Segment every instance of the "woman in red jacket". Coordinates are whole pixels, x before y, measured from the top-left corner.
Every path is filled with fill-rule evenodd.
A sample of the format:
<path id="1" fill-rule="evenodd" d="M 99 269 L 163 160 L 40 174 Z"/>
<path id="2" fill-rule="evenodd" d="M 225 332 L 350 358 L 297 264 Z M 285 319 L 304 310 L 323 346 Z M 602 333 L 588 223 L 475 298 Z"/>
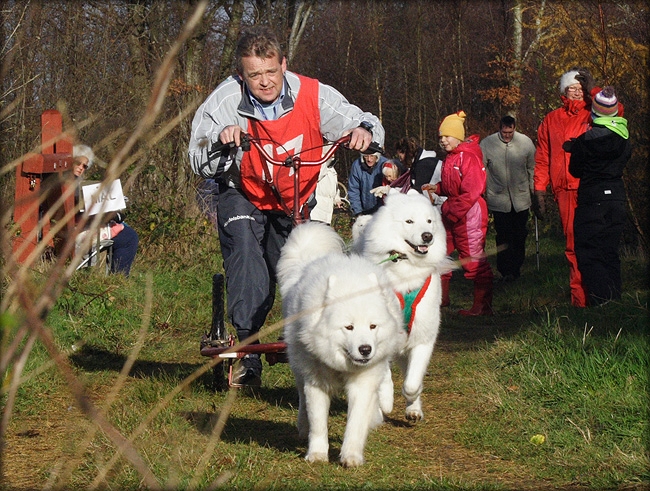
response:
<path id="1" fill-rule="evenodd" d="M 466 278 L 474 281 L 474 297 L 472 309 L 462 310 L 458 314 L 472 316 L 492 314 L 493 274 L 485 253 L 485 248 L 488 220 L 487 204 L 482 196 L 486 188 L 486 174 L 478 135 L 473 135 L 465 139 L 464 121 L 466 116 L 464 110 L 445 118 L 439 128 L 440 145 L 448 153 L 443 163 L 439 194 L 447 198 L 441 206 L 442 217 L 447 233 L 447 251 L 449 255 L 456 249 Z M 449 284 L 451 272 L 442 276 L 443 299 L 442 306 L 449 305 Z"/>

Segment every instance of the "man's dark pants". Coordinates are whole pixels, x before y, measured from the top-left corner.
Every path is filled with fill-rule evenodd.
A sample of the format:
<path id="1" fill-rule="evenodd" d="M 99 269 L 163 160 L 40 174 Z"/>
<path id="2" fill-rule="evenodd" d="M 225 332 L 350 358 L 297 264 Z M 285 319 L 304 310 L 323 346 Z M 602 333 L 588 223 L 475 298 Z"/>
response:
<path id="1" fill-rule="evenodd" d="M 517 212 L 512 208 L 511 211 L 506 213 L 502 212 L 493 212 L 495 230 L 496 234 L 497 258 L 497 269 L 503 277 L 510 276 L 515 278 L 519 277 L 521 268 L 525 259 L 525 249 L 526 239 L 528 234 L 527 225 L 529 213 L 528 209 Z"/>
<path id="2" fill-rule="evenodd" d="M 228 313 L 228 318 L 236 329 L 239 340 L 243 340 L 259 331 L 274 303 L 276 284 L 275 275 L 281 249 L 291 230 L 291 219 L 284 214 L 259 211 L 245 196 L 242 191 L 221 185 L 219 195 L 217 216 L 219 236 L 225 271 Z"/>

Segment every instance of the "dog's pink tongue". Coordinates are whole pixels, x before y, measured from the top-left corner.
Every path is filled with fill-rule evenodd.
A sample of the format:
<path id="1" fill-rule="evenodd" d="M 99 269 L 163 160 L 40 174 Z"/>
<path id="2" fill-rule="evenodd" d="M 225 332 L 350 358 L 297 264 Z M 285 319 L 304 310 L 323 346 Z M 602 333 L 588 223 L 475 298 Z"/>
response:
<path id="1" fill-rule="evenodd" d="M 419 245 L 421 246 L 418 246 L 418 251 L 422 253 L 424 253 L 428 252 L 428 246 L 423 245 Z"/>

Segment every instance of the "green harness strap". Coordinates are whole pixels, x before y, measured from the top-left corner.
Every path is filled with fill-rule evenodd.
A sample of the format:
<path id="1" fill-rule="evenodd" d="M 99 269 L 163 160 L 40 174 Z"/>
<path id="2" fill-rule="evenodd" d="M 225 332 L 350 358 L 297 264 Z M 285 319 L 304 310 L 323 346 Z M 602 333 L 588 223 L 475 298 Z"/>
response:
<path id="1" fill-rule="evenodd" d="M 403 295 L 399 292 L 395 292 L 399 300 L 404 318 L 404 329 L 410 334 L 412 326 L 415 316 L 417 307 L 426 293 L 431 282 L 431 275 L 425 281 L 423 285 L 418 289 L 413 290 Z M 396 262 L 402 259 L 406 259 L 406 255 L 403 254 L 396 251 L 390 251 L 389 257 L 379 262 L 378 265 L 389 261 Z"/>
<path id="2" fill-rule="evenodd" d="M 417 307 L 428 289 L 431 282 L 431 276 L 429 276 L 423 285 L 419 289 L 413 290 L 403 295 L 397 291 L 396 294 L 400 302 L 404 317 L 404 327 L 408 334 L 410 334 L 412 326 L 415 316 Z"/>

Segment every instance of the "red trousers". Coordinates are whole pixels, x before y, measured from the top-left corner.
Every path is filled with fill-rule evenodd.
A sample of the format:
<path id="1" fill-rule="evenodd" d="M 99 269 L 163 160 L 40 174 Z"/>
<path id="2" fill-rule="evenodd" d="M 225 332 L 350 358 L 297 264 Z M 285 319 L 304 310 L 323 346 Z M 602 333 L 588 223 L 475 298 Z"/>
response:
<path id="1" fill-rule="evenodd" d="M 582 283 L 582 278 L 578 268 L 578 264 L 574 248 L 574 221 L 575 211 L 577 204 L 577 190 L 556 190 L 554 194 L 558 206 L 561 222 L 566 240 L 565 255 L 569 264 L 570 274 L 571 304 L 577 307 L 587 307 L 587 295 Z"/>
<path id="2" fill-rule="evenodd" d="M 488 220 L 487 206 L 484 200 L 480 199 L 474 205 L 463 219 L 453 224 L 443 216 L 444 223 L 447 235 L 447 254 L 451 254 L 454 250 L 458 251 L 459 259 L 464 270 L 464 277 L 479 283 L 493 283 L 493 274 L 485 253 L 485 249 Z M 442 275 L 442 279 L 451 279 L 452 272 Z"/>

